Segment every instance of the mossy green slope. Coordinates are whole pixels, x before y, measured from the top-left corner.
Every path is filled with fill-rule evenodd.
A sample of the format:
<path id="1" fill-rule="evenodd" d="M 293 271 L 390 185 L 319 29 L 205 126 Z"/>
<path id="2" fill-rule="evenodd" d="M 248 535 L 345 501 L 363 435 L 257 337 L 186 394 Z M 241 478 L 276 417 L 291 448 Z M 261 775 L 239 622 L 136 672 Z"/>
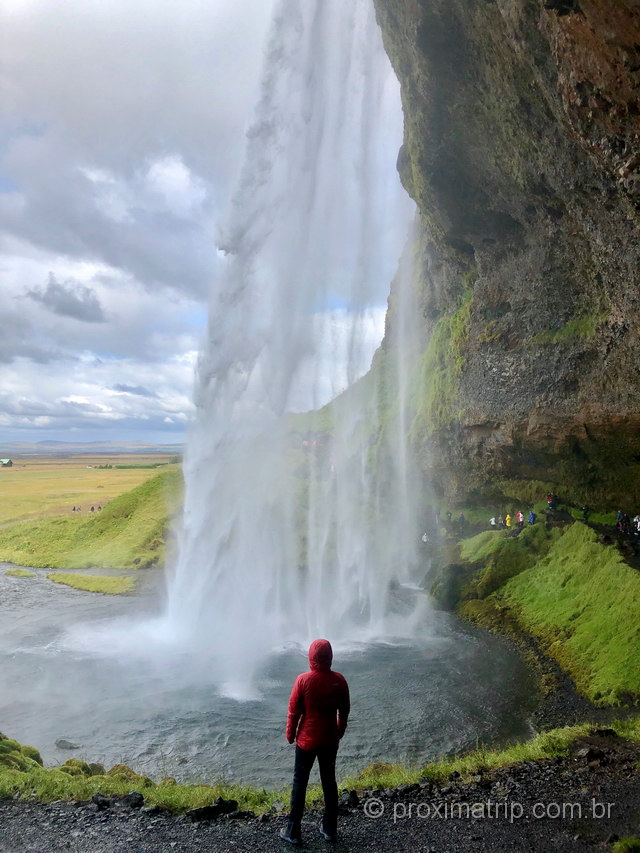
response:
<path id="1" fill-rule="evenodd" d="M 509 630 L 515 625 L 537 639 L 545 649 L 571 676 L 582 693 L 594 702 L 609 705 L 640 701 L 640 668 L 636 665 L 640 655 L 640 573 L 626 563 L 616 548 L 599 544 L 597 534 L 584 524 L 575 523 L 566 528 L 547 531 L 541 525 L 524 531 L 517 537 L 496 533 L 484 533 L 460 544 L 462 565 L 456 592 L 460 615 L 492 629 Z"/>
<path id="2" fill-rule="evenodd" d="M 525 629 L 540 639 L 562 666 L 571 674 L 580 690 L 592 700 L 606 704 L 640 700 L 640 624 L 637 617 L 640 612 L 640 574 L 626 563 L 616 549 L 598 544 L 595 532 L 582 524 L 573 524 L 554 544 L 547 555 L 532 568 L 511 579 L 502 590 L 503 601 L 515 608 Z"/>
<path id="3" fill-rule="evenodd" d="M 59 568 L 120 567 L 146 566 L 160 562 L 164 554 L 165 534 L 169 518 L 178 505 L 181 489 L 181 477 L 178 471 L 167 471 L 149 480 L 132 490 L 114 499 L 100 512 L 88 518 L 66 516 L 15 525 L 0 531 L 0 560 L 28 566 Z"/>

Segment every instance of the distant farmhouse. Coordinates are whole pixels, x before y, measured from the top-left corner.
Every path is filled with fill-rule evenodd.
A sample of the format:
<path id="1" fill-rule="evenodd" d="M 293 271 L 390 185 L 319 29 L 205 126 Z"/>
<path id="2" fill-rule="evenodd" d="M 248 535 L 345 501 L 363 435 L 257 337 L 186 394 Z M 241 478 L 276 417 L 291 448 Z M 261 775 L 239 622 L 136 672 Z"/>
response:
<path id="1" fill-rule="evenodd" d="M 9 458 L 3 458 L 5 459 L 0 459 L 0 466 L 3 467 L 12 467 L 13 465 L 13 461 Z"/>

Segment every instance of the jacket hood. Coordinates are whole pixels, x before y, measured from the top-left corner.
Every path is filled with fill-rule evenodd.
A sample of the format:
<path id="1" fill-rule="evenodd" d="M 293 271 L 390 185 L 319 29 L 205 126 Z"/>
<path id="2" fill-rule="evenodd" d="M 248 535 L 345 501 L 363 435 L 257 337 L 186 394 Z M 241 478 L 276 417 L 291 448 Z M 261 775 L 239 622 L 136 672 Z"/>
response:
<path id="1" fill-rule="evenodd" d="M 308 654 L 310 667 L 312 671 L 327 670 L 331 668 L 333 653 L 331 645 L 329 641 L 325 639 L 317 639 L 310 645 Z"/>

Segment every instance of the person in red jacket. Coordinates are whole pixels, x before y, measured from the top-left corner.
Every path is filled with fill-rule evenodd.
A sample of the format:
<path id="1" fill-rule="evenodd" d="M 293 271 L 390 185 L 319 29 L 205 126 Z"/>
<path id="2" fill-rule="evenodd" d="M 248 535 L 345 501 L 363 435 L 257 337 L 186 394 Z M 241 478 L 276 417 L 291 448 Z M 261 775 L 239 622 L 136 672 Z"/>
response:
<path id="1" fill-rule="evenodd" d="M 331 670 L 333 655 L 331 644 L 325 639 L 317 639 L 310 645 L 309 654 L 310 671 L 297 676 L 290 695 L 286 728 L 286 738 L 289 743 L 296 742 L 294 774 L 288 825 L 280 831 L 280 838 L 292 844 L 301 845 L 301 825 L 309 776 L 316 757 L 318 761 L 325 805 L 325 809 L 320 832 L 327 841 L 335 841 L 337 832 L 338 795 L 335 771 L 336 758 L 339 742 L 345 733 L 350 707 L 349 689 L 345 678 L 340 674 Z"/>

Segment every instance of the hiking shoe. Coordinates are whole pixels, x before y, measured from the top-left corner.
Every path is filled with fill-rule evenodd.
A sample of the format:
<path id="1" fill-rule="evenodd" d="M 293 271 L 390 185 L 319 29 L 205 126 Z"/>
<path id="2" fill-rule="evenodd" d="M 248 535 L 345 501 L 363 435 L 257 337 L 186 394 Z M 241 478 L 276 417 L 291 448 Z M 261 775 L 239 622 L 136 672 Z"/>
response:
<path id="1" fill-rule="evenodd" d="M 337 843 L 337 836 L 326 832 L 321 822 L 319 826 L 319 831 L 322 836 L 324 840 L 330 843 Z"/>
<path id="2" fill-rule="evenodd" d="M 302 846 L 302 840 L 298 838 L 293 838 L 287 834 L 287 829 L 283 827 L 280 829 L 279 836 L 280 839 L 294 846 Z"/>

